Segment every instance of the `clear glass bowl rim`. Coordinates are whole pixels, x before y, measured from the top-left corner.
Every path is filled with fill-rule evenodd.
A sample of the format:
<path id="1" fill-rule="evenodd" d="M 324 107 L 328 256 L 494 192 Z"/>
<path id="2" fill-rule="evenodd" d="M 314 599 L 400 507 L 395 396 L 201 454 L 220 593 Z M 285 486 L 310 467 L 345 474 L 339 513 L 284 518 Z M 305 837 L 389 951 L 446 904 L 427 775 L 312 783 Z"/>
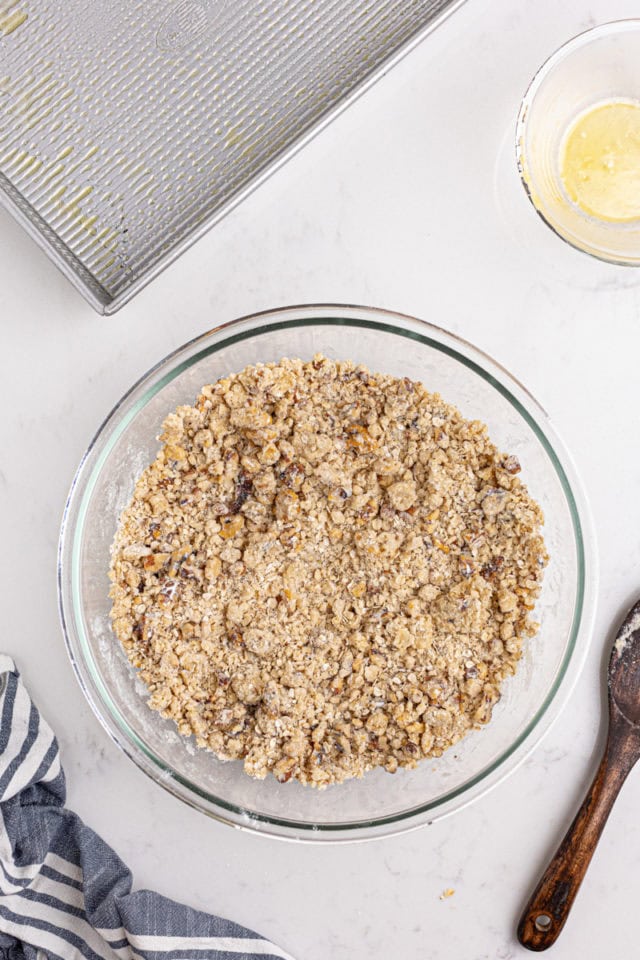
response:
<path id="1" fill-rule="evenodd" d="M 618 266 L 633 267 L 640 266 L 640 254 L 635 258 L 624 259 L 613 256 L 565 235 L 547 217 L 537 202 L 526 177 L 523 149 L 525 127 L 529 108 L 540 86 L 558 63 L 575 50 L 587 45 L 603 36 L 640 31 L 640 18 L 626 18 L 595 25 L 569 39 L 553 52 L 540 66 L 529 83 L 520 105 L 515 130 L 515 149 L 518 171 L 521 182 L 529 201 L 540 218 L 553 233 L 572 248 L 597 260 Z"/>
<path id="2" fill-rule="evenodd" d="M 58 549 L 58 590 L 59 612 L 68 655 L 83 692 L 98 720 L 117 746 L 151 778 L 181 800 L 218 821 L 258 834 L 293 840 L 334 842 L 373 839 L 408 831 L 455 812 L 487 792 L 509 775 L 542 739 L 568 699 L 584 663 L 595 612 L 597 564 L 592 518 L 574 466 L 545 411 L 530 392 L 501 365 L 469 342 L 432 323 L 404 314 L 379 308 L 336 304 L 305 304 L 259 312 L 216 326 L 178 347 L 150 369 L 124 395 L 100 425 L 77 469 L 64 509 Z M 577 594 L 570 635 L 560 670 L 544 702 L 519 736 L 501 756 L 470 781 L 434 801 L 394 815 L 341 824 L 310 824 L 250 812 L 203 790 L 159 759 L 122 717 L 97 669 L 83 625 L 79 588 L 79 553 L 86 507 L 96 481 L 114 443 L 135 416 L 156 393 L 188 367 L 234 341 L 274 329 L 317 324 L 375 328 L 421 342 L 458 360 L 492 385 L 518 410 L 545 450 L 559 478 L 569 506 L 575 537 L 578 568 Z"/>

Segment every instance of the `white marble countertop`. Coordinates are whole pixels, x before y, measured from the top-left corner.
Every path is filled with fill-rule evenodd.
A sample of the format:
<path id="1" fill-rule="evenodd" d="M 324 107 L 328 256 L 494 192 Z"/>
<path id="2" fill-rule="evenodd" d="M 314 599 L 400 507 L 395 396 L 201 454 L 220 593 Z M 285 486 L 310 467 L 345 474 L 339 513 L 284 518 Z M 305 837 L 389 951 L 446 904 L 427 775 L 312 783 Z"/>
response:
<path id="1" fill-rule="evenodd" d="M 0 555 L 3 613 L 1 649 L 14 656 L 43 711 L 59 735 L 69 786 L 69 803 L 129 861 L 138 887 L 146 886 L 254 927 L 303 960 L 356 960 L 400 956 L 408 960 L 503 960 L 527 956 L 513 936 L 518 912 L 569 820 L 597 761 L 601 740 L 602 663 L 611 624 L 640 591 L 640 478 L 637 351 L 640 346 L 640 271 L 598 263 L 564 245 L 534 216 L 515 177 L 511 143 L 519 99 L 535 69 L 563 41 L 594 23 L 639 14 L 634 0 L 472 0 L 270 181 L 114 318 L 98 319 L 14 221 L 0 213 L 0 408 L 2 412 L 0 479 L 3 543 Z M 167 352 L 211 325 L 269 306 L 316 301 L 367 303 L 404 311 L 440 323 L 484 348 L 527 384 L 544 405 L 572 451 L 592 506 L 601 555 L 600 611 L 586 667 L 565 711 L 545 740 L 509 779 L 472 806 L 428 828 L 384 841 L 332 847 L 287 844 L 234 831 L 187 808 L 151 782 L 112 744 L 86 704 L 67 659 L 57 616 L 55 566 L 60 514 L 76 466 L 98 423 L 130 384 Z M 635 915 L 640 865 L 640 770 L 635 770 L 622 792 L 568 924 L 552 955 L 560 960 L 627 960 L 636 953 Z M 445 887 L 456 893 L 441 901 Z"/>

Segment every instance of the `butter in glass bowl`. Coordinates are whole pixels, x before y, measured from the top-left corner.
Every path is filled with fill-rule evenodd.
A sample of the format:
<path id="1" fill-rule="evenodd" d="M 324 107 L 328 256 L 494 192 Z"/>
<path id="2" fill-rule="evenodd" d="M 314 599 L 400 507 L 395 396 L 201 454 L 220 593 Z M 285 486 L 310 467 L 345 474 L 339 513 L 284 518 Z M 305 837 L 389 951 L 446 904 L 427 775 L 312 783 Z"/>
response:
<path id="1" fill-rule="evenodd" d="M 517 160 L 521 179 L 536 211 L 555 232 L 574 247 L 606 261 L 628 265 L 640 264 L 640 19 L 612 22 L 596 27 L 572 39 L 551 56 L 536 74 L 522 101 L 516 131 Z"/>

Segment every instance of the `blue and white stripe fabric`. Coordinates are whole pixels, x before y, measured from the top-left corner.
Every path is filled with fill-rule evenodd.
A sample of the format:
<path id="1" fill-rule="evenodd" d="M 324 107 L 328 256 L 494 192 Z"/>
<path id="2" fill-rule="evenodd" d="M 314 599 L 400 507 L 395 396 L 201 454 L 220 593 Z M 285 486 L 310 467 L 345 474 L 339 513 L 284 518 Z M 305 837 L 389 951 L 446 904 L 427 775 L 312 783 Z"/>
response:
<path id="1" fill-rule="evenodd" d="M 56 738 L 32 702 L 10 657 L 0 655 L 0 959 L 10 960 L 195 960 L 293 960 L 290 956 L 269 941 L 232 922 L 199 912 L 149 891 L 131 892 L 132 874 L 111 848 L 65 806 L 66 789 Z"/>

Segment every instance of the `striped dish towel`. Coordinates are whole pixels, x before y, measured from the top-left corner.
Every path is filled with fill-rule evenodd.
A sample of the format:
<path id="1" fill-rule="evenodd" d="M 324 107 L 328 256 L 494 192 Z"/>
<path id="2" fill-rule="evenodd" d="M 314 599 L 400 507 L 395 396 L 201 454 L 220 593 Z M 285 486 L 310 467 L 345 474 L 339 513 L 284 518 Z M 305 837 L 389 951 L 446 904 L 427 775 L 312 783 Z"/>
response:
<path id="1" fill-rule="evenodd" d="M 65 781 L 56 738 L 32 702 L 11 658 L 0 654 L 0 959 L 10 960 L 194 960 L 293 960 L 289 955 L 269 941 L 232 922 L 199 912 L 149 891 L 131 892 L 131 873 L 114 851 L 73 813 L 65 808 Z"/>

